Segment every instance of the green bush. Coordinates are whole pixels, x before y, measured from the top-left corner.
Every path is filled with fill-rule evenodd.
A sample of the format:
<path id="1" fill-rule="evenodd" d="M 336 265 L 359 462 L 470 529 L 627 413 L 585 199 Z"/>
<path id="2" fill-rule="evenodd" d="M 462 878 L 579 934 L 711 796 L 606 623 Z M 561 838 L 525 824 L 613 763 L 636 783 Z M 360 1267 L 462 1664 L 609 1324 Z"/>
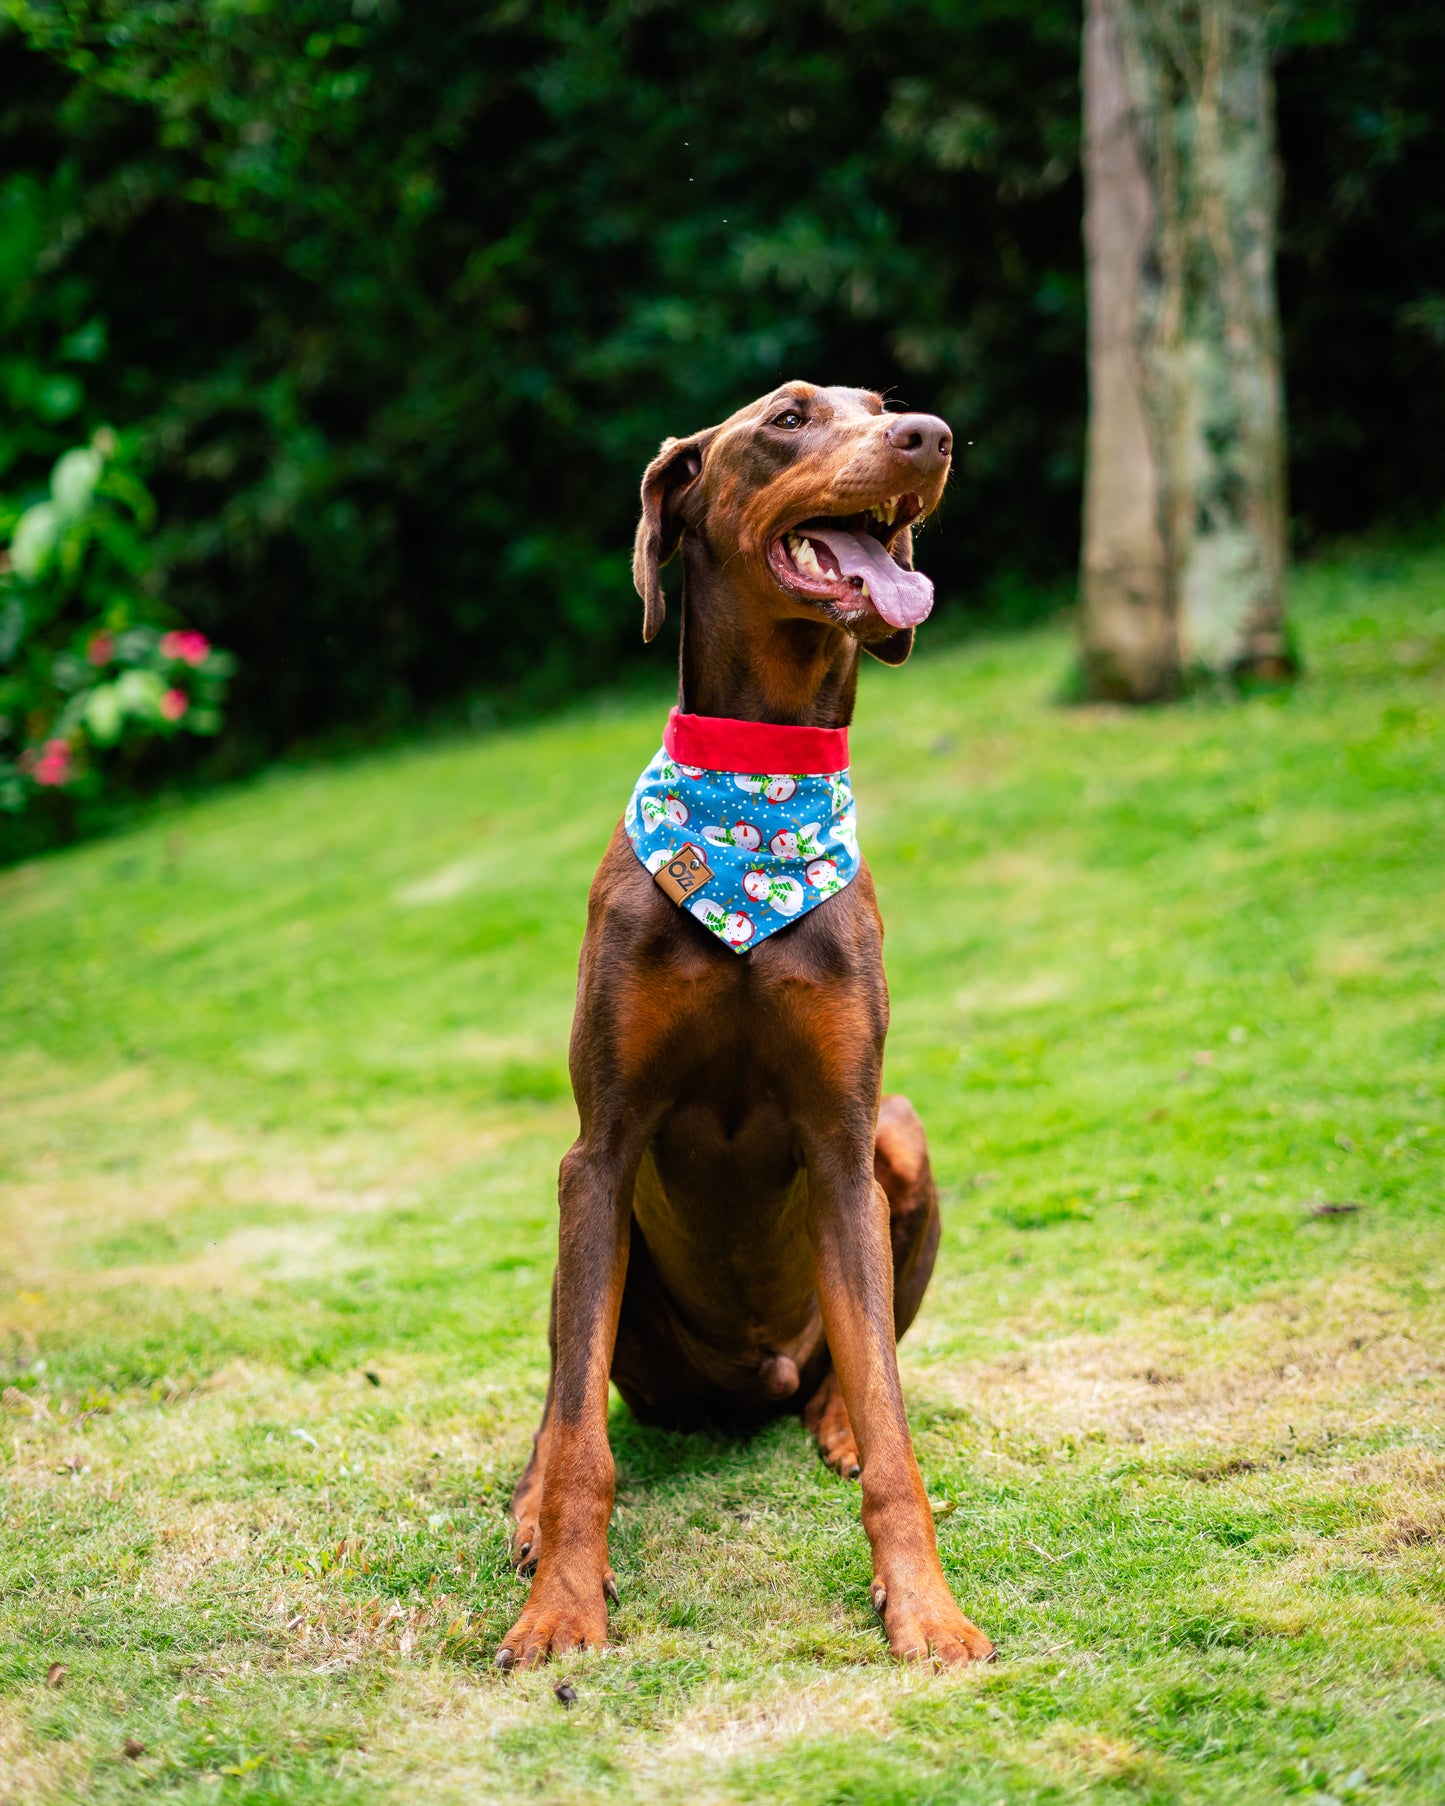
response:
<path id="1" fill-rule="evenodd" d="M 0 145 L 0 489 L 38 482 L 60 452 L 106 419 L 129 422 L 166 526 L 155 541 L 156 596 L 240 659 L 217 765 L 230 769 L 327 730 L 402 726 L 436 703 L 508 692 L 542 703 L 608 677 L 641 652 L 628 557 L 639 471 L 665 434 L 692 430 L 792 374 L 875 385 L 951 418 L 962 455 L 946 508 L 919 548 L 941 596 L 935 639 L 968 610 L 1035 611 L 1069 581 L 1076 556 L 1085 390 L 1078 136 L 1080 0 L 429 0 L 0 0 Z M 1429 512 L 1445 500 L 1445 445 L 1435 419 L 1445 351 L 1445 211 L 1439 203 L 1445 112 L 1437 103 L 1445 11 L 1410 0 L 1295 0 L 1277 10 L 1284 193 L 1281 270 L 1294 505 L 1308 533 L 1334 533 L 1393 509 Z"/>
<path id="2" fill-rule="evenodd" d="M 54 464 L 46 496 L 24 507 L 0 507 L 0 529 L 9 539 L 8 553 L 0 554 L 0 850 L 7 838 L 27 846 L 64 835 L 78 820 L 77 805 L 101 802 L 132 779 L 151 745 L 184 734 L 215 735 L 222 725 L 222 701 L 234 661 L 195 630 L 169 625 L 153 589 L 155 503 L 133 470 L 114 431 L 102 427 L 87 445 L 70 449 Z M 6 835 L 3 817 L 32 816 L 25 834 Z"/>
<path id="3" fill-rule="evenodd" d="M 1003 562 L 1052 578 L 1074 540 L 1083 377 L 1076 142 L 1078 21 L 1073 3 L 823 0 L 764 6 L 442 0 L 420 8 L 335 0 L 8 1 L 21 41 L 0 74 L 0 166 L 26 175 L 42 219 L 24 319 L 42 361 L 49 309 L 105 320 L 107 357 L 81 374 L 95 408 L 146 427 L 147 470 L 167 521 L 159 551 L 167 597 L 240 659 L 227 737 L 232 760 L 264 754 L 341 724 L 391 727 L 448 698 L 509 693 L 542 704 L 612 676 L 642 649 L 629 568 L 640 472 L 663 436 L 707 424 L 789 375 L 876 385 L 948 414 L 966 442 L 966 470 L 925 552 L 949 612 L 971 606 Z"/>

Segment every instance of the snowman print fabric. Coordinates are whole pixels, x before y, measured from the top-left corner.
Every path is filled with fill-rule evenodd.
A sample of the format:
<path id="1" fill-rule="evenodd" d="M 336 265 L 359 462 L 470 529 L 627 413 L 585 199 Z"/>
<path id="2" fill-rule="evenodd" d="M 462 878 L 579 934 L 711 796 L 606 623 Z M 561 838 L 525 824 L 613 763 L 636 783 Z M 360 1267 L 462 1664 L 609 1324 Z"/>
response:
<path id="1" fill-rule="evenodd" d="M 822 774 L 750 773 L 713 770 L 680 763 L 661 749 L 638 780 L 624 815 L 624 827 L 636 856 L 654 877 L 688 845 L 697 849 L 713 875 L 679 903 L 724 944 L 740 955 L 835 895 L 854 879 L 859 865 L 855 807 L 847 770 Z"/>

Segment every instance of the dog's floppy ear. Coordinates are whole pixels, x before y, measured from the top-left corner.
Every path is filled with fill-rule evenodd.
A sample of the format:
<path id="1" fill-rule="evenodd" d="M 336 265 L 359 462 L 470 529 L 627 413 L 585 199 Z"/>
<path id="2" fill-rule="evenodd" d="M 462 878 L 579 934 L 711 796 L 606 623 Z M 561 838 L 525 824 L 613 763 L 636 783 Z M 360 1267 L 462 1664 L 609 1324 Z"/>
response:
<path id="1" fill-rule="evenodd" d="M 666 614 L 660 570 L 677 552 L 684 528 L 679 506 L 683 494 L 700 475 L 706 448 L 715 434 L 715 427 L 685 440 L 667 439 L 645 471 L 641 487 L 642 510 L 635 538 L 633 561 L 634 584 L 644 603 L 643 639 L 650 642 L 659 632 Z"/>
<path id="2" fill-rule="evenodd" d="M 910 655 L 914 642 L 914 628 L 908 627 L 899 630 L 879 642 L 864 645 L 864 650 L 877 660 L 891 666 L 901 665 Z M 913 569 L 911 528 L 906 528 L 893 551 L 897 561 L 909 570 Z"/>

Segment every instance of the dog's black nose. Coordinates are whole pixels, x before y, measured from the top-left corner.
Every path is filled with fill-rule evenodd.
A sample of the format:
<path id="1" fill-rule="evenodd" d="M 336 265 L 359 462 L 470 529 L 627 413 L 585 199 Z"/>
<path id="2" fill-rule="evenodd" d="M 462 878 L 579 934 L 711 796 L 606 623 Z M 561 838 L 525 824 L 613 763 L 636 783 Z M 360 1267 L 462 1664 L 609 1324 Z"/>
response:
<path id="1" fill-rule="evenodd" d="M 893 417 L 884 435 L 889 445 L 923 473 L 934 475 L 947 464 L 951 456 L 952 434 L 946 422 L 936 416 L 920 413 L 911 413 Z"/>

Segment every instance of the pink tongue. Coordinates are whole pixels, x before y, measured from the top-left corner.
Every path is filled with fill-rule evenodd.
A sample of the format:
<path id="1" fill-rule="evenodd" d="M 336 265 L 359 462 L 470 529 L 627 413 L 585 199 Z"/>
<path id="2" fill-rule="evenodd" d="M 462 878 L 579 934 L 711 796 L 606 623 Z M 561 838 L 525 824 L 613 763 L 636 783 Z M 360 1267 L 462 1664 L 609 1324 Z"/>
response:
<path id="1" fill-rule="evenodd" d="M 895 562 L 872 534 L 809 528 L 806 537 L 827 547 L 845 576 L 865 578 L 875 608 L 885 621 L 897 628 L 915 627 L 930 614 L 935 592 L 932 581 L 922 573 L 906 570 Z"/>

